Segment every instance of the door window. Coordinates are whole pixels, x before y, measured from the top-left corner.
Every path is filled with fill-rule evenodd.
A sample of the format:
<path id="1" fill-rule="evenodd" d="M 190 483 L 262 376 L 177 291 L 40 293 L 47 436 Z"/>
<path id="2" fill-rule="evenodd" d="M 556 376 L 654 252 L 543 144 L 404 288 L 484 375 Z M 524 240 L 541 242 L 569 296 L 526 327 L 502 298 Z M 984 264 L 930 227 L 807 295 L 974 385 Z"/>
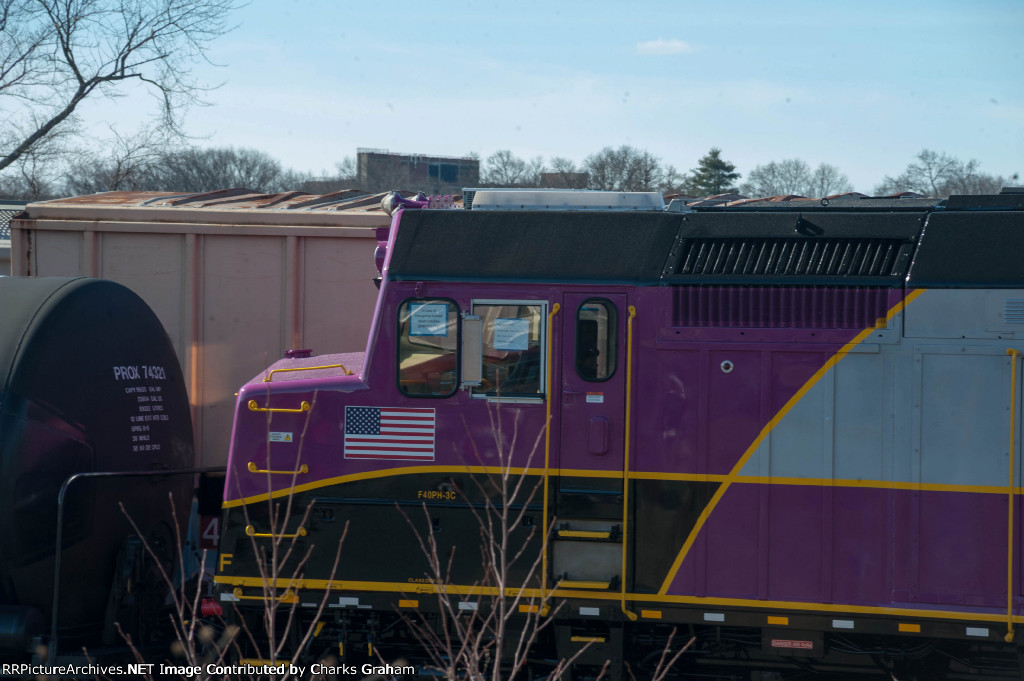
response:
<path id="1" fill-rule="evenodd" d="M 599 382 L 608 380 L 615 373 L 616 363 L 617 315 L 615 307 L 610 301 L 602 299 L 588 299 L 577 310 L 576 328 L 575 363 L 577 374 L 586 381 Z"/>

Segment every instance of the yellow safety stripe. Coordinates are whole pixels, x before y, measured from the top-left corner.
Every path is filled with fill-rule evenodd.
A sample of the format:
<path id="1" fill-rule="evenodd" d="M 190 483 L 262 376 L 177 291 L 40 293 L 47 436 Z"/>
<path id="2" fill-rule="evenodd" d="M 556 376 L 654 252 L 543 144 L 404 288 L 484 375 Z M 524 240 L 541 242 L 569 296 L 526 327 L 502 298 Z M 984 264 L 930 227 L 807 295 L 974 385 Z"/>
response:
<path id="1" fill-rule="evenodd" d="M 928 609 L 903 608 L 791 601 L 764 600 L 641 593 L 628 593 L 627 597 L 631 602 L 665 604 L 687 606 L 710 606 L 761 610 L 768 609 L 809 612 L 870 615 L 1001 623 L 1006 621 L 1005 613 L 983 613 Z M 238 587 L 265 587 L 269 588 L 342 591 L 385 592 L 400 594 L 434 594 L 488 596 L 497 596 L 501 592 L 498 588 L 469 585 L 439 585 L 426 583 L 361 581 L 281 578 L 276 580 L 252 577 L 216 575 L 213 582 Z M 546 592 L 549 597 L 617 601 L 622 597 L 618 592 L 565 589 L 556 588 Z M 536 588 L 507 588 L 504 595 L 509 598 L 540 599 L 542 591 Z M 1013 623 L 1024 624 L 1024 616 L 1013 616 Z"/>

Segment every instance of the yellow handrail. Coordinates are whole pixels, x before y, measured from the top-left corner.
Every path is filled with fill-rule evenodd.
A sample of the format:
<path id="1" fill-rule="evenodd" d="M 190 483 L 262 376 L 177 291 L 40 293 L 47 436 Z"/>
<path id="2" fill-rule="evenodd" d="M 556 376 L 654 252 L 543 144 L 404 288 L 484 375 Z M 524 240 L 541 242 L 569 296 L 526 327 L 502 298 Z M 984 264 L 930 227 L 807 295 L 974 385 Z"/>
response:
<path id="1" fill-rule="evenodd" d="M 569 538 L 607 539 L 611 538 L 611 531 L 599 531 L 571 530 L 566 529 L 564 530 L 558 530 L 556 534 L 560 537 Z"/>
<path id="2" fill-rule="evenodd" d="M 1011 394 L 1010 417 L 1009 458 L 1008 502 L 1008 546 L 1007 569 L 1007 632 L 1003 639 L 1007 642 L 1013 642 L 1014 636 L 1012 607 L 1013 605 L 1013 572 L 1015 497 L 1015 461 L 1016 455 L 1015 444 L 1016 402 L 1016 376 L 1017 360 L 1021 353 L 1014 349 L 1008 349 L 1005 353 L 1011 357 Z"/>
<path id="3" fill-rule="evenodd" d="M 628 528 L 629 486 L 629 466 L 631 419 L 631 393 L 633 342 L 633 321 L 636 315 L 636 307 L 631 304 L 628 308 L 629 314 L 627 324 L 626 387 L 625 385 L 626 401 L 624 439 L 623 505 L 622 542 L 621 590 L 621 610 L 630 620 L 634 621 L 638 619 L 637 614 L 629 610 L 626 605 L 627 573 Z"/>
<path id="4" fill-rule="evenodd" d="M 308 465 L 304 464 L 301 465 L 298 470 L 293 470 L 289 471 L 285 470 L 279 470 L 259 469 L 256 463 L 249 461 L 247 468 L 249 472 L 254 473 L 273 474 L 286 475 L 305 474 L 309 472 Z"/>
<path id="5" fill-rule="evenodd" d="M 246 526 L 245 532 L 249 537 L 258 538 L 289 539 L 308 535 L 305 528 L 300 526 L 295 534 L 278 534 L 276 535 L 272 533 L 257 533 L 251 524 Z"/>
<path id="6" fill-rule="evenodd" d="M 271 382 L 274 374 L 281 372 L 287 372 L 306 371 L 322 369 L 339 368 L 343 369 L 345 375 L 354 375 L 353 371 L 349 370 L 342 364 L 334 364 L 332 365 L 327 365 L 306 367 L 284 368 L 272 369 L 267 376 L 263 378 L 263 382 Z"/>
<path id="7" fill-rule="evenodd" d="M 264 601 L 271 600 L 276 600 L 284 604 L 293 604 L 298 603 L 298 597 L 296 593 L 289 589 L 284 592 L 279 596 L 274 596 L 269 598 L 262 596 L 246 596 L 240 587 L 233 590 L 233 595 L 236 599 L 243 600 L 260 600 Z"/>
<path id="8" fill-rule="evenodd" d="M 554 303 L 548 317 L 547 372 L 546 382 L 547 406 L 545 436 L 545 454 L 543 488 L 542 582 L 541 595 L 542 601 L 545 597 L 547 592 L 548 564 L 548 538 L 551 528 L 549 524 L 549 478 L 550 456 L 551 415 L 553 398 L 552 391 L 552 379 L 553 369 L 551 360 L 553 340 L 553 320 L 560 308 L 559 303 Z"/>
<path id="9" fill-rule="evenodd" d="M 611 582 L 607 581 L 581 580 L 562 580 L 558 583 L 558 587 L 562 589 L 597 589 L 606 590 L 611 586 Z"/>
<path id="10" fill-rule="evenodd" d="M 258 403 L 254 400 L 249 400 L 247 404 L 249 410 L 256 412 L 271 412 L 294 413 L 300 413 L 309 411 L 311 407 L 310 403 L 304 400 L 301 403 L 299 408 L 281 408 L 259 407 Z"/>

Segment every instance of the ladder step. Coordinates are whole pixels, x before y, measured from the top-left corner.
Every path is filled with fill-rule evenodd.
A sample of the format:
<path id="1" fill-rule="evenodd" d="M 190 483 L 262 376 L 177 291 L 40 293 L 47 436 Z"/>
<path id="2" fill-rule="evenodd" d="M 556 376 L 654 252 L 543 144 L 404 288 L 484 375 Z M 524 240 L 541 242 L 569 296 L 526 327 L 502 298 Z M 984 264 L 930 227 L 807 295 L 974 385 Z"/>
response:
<path id="1" fill-rule="evenodd" d="M 609 539 L 612 535 L 612 531 L 597 531 L 575 530 L 557 530 L 557 536 L 561 538 L 575 538 L 598 539 Z"/>
<path id="2" fill-rule="evenodd" d="M 585 636 L 575 635 L 570 638 L 571 642 L 580 643 L 605 643 L 607 638 L 600 636 Z"/>
<path id="3" fill-rule="evenodd" d="M 612 582 L 608 581 L 601 582 L 597 581 L 584 581 L 562 580 L 556 585 L 560 588 L 598 589 L 606 590 L 610 588 Z"/>

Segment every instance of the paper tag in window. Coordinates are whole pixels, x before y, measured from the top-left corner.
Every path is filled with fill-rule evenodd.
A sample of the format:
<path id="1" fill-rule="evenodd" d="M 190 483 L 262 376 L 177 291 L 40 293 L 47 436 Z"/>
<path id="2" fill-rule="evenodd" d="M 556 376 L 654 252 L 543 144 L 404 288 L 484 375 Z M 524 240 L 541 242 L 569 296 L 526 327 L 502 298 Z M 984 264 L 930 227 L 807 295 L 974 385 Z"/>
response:
<path id="1" fill-rule="evenodd" d="M 586 403 L 604 403 L 604 396 L 603 392 L 588 392 L 586 395 Z"/>
<path id="2" fill-rule="evenodd" d="M 410 316 L 410 328 L 409 335 L 414 336 L 425 336 L 448 337 L 448 303 L 429 303 L 427 304 L 413 304 Z"/>
<path id="3" fill-rule="evenodd" d="M 293 442 L 293 432 L 281 432 L 271 431 L 269 434 L 269 442 Z"/>
<path id="4" fill-rule="evenodd" d="M 529 334 L 530 326 L 529 319 L 519 318 L 499 318 L 494 320 L 494 326 L 493 347 L 498 350 L 521 351 L 527 350 L 529 346 Z"/>

